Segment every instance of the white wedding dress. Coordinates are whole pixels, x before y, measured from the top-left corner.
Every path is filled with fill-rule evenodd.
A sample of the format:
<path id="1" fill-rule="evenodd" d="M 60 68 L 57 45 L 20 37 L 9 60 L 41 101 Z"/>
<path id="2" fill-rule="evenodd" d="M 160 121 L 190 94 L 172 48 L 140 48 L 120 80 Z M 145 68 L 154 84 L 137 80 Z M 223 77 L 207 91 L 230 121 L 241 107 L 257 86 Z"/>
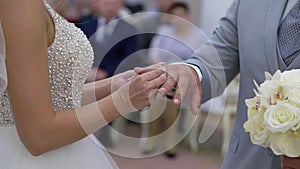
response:
<path id="1" fill-rule="evenodd" d="M 4 92 L 0 91 L 0 169 L 111 169 L 118 168 L 106 150 L 95 137 L 91 135 L 74 143 L 49 152 L 37 157 L 32 156 L 25 148 L 19 138 L 15 128 L 7 92 L 6 89 Z M 73 24 L 69 23 L 60 16 L 45 2 L 45 5 L 52 17 L 55 25 L 55 38 L 53 43 L 48 49 L 49 78 L 50 80 L 53 106 L 55 110 L 64 109 L 68 109 L 80 107 L 82 89 L 85 79 L 93 61 L 93 53 L 91 45 L 83 33 L 77 28 Z M 4 89 L 7 83 L 5 67 L 5 61 L 4 40 L 0 30 L 0 90 Z"/>

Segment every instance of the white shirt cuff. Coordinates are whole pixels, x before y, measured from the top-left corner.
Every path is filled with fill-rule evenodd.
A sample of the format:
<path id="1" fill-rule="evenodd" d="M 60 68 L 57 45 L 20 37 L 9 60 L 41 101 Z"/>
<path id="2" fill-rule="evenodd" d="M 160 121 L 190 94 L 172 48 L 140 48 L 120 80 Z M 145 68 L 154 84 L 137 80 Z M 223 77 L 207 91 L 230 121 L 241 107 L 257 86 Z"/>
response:
<path id="1" fill-rule="evenodd" d="M 199 78 L 200 82 L 202 81 L 202 77 L 203 77 L 201 72 L 199 68 L 199 67 L 196 66 L 191 64 L 180 62 L 175 62 L 177 63 L 173 63 L 169 65 L 176 64 L 178 64 L 187 65 L 191 67 L 191 68 L 195 70 Z"/>

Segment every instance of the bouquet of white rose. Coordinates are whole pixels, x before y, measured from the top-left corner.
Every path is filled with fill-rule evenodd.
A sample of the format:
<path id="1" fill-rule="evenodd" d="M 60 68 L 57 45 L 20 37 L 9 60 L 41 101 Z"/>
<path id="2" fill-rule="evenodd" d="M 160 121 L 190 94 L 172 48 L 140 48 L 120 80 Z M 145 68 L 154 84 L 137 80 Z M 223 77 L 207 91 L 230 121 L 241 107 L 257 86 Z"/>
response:
<path id="1" fill-rule="evenodd" d="M 248 108 L 248 119 L 244 125 L 245 131 L 250 133 L 251 141 L 255 144 L 265 147 L 270 147 L 275 155 L 284 155 L 290 157 L 300 157 L 300 83 L 300 70 L 290 70 L 282 73 L 278 71 L 272 76 L 268 73 L 266 73 L 266 79 L 260 86 L 255 82 L 257 89 L 254 89 L 255 97 L 245 101 Z"/>

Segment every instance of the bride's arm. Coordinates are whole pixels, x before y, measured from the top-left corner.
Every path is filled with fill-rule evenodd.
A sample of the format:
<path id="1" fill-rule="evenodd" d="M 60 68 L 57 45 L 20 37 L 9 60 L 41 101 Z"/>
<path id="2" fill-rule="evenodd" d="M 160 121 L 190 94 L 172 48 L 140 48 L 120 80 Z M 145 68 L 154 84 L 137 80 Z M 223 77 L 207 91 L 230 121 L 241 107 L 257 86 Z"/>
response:
<path id="1" fill-rule="evenodd" d="M 48 38 L 48 29 L 47 14 L 44 8 L 42 0 L 0 0 L 0 17 L 5 36 L 7 53 L 8 85 L 8 90 L 16 127 L 21 140 L 31 154 L 38 155 L 74 142 L 84 137 L 92 132 L 96 129 L 120 116 L 116 106 L 119 106 L 113 103 L 112 95 L 93 103 L 77 109 L 54 111 L 51 100 L 48 67 L 47 48 L 51 38 Z M 159 69 L 144 76 L 140 76 L 134 79 L 129 87 L 130 99 L 134 106 L 139 109 L 150 103 L 147 97 L 151 89 L 161 85 L 166 78 Z M 82 126 L 82 124 L 87 124 L 92 126 Z M 121 93 L 119 89 L 116 93 Z"/>
<path id="2" fill-rule="evenodd" d="M 111 78 L 107 78 L 109 79 L 106 79 L 99 81 L 88 83 L 83 86 L 82 99 L 82 105 L 86 105 L 90 103 L 94 102 L 98 100 L 100 100 L 105 97 L 109 95 L 110 95 L 111 91 Z"/>
<path id="3" fill-rule="evenodd" d="M 83 86 L 82 101 L 82 105 L 86 105 L 95 101 L 100 100 L 111 94 L 111 93 L 115 91 L 127 82 L 128 82 L 128 80 L 133 78 L 137 74 L 132 70 L 131 70 L 121 73 L 109 78 L 94 82 L 88 83 Z"/>

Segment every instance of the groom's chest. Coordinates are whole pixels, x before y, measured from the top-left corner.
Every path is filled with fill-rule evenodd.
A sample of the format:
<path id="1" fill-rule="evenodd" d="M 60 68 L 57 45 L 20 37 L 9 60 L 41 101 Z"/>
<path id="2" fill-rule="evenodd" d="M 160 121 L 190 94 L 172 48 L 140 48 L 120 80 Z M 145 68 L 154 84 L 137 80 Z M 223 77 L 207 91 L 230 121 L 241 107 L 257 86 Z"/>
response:
<path id="1" fill-rule="evenodd" d="M 282 20 L 283 16 L 286 12 L 286 7 L 288 4 L 288 0 L 241 0 L 239 6 L 237 13 L 237 22 L 238 42 L 239 46 L 240 62 L 244 69 L 248 69 L 250 71 L 262 70 L 270 72 L 273 72 L 278 69 L 283 69 L 281 70 L 300 68 L 300 57 L 295 60 L 289 67 L 280 66 L 281 62 L 277 47 L 278 41 L 278 29 Z M 254 66 L 258 69 L 253 69 Z"/>

